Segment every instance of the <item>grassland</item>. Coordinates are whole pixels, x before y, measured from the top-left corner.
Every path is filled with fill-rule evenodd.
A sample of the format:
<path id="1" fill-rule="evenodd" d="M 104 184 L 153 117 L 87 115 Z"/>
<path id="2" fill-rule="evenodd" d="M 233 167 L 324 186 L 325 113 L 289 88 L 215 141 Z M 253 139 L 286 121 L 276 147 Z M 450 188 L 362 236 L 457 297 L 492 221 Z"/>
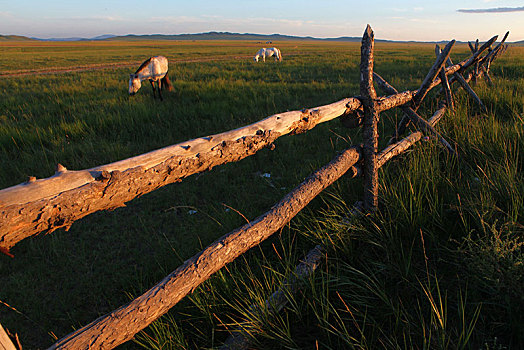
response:
<path id="1" fill-rule="evenodd" d="M 240 323 L 250 327 L 257 348 L 448 348 L 517 349 L 523 347 L 523 197 L 524 49 L 512 48 L 491 67 L 495 81 L 493 89 L 481 82 L 474 87 L 490 111 L 483 115 L 462 91 L 456 96 L 460 107 L 437 127 L 444 136 L 458 145 L 461 160 L 449 157 L 434 141 L 426 142 L 384 167 L 380 172 L 381 206 L 377 215 L 342 225 L 342 218 L 361 195 L 360 180 L 342 179 L 280 233 L 218 273 L 124 348 L 146 347 L 159 349 L 214 348 L 226 340 L 228 328 Z M 326 104 L 358 93 L 359 44 L 346 43 L 286 42 L 278 45 L 284 54 L 283 63 L 254 64 L 251 59 L 233 59 L 254 53 L 260 43 L 236 42 L 199 42 L 1 43 L 0 72 L 115 63 L 139 63 L 151 55 L 164 54 L 173 62 L 169 73 L 175 89 L 163 102 L 153 101 L 149 85 L 131 99 L 126 93 L 129 68 L 115 68 L 65 74 L 32 75 L 0 79 L 0 188 L 18 184 L 30 176 L 49 177 L 58 161 L 70 169 L 83 169 L 121 159 L 185 140 L 246 125 L 274 113 Z M 66 232 L 60 231 L 23 241 L 14 248 L 15 259 L 0 255 L 0 323 L 19 335 L 25 349 L 44 348 L 60 337 L 121 305 L 147 289 L 209 243 L 269 208 L 308 174 L 331 159 L 340 150 L 361 141 L 360 131 L 345 129 L 335 120 L 302 135 L 279 138 L 274 151 L 266 150 L 238 163 L 230 164 L 164 188 L 129 203 L 127 207 L 86 217 Z M 375 70 L 400 90 L 417 88 L 435 57 L 431 44 L 377 44 Z M 251 304 L 262 304 L 309 249 L 321 241 L 329 247 L 328 259 L 281 314 L 256 318 L 245 314 Z M 394 111 L 381 114 L 380 134 L 388 136 L 401 113 Z M 467 46 L 458 46 L 451 57 L 456 62 L 467 55 Z M 436 107 L 433 97 L 420 110 L 427 117 Z M 229 60 L 194 62 L 210 56 Z"/>

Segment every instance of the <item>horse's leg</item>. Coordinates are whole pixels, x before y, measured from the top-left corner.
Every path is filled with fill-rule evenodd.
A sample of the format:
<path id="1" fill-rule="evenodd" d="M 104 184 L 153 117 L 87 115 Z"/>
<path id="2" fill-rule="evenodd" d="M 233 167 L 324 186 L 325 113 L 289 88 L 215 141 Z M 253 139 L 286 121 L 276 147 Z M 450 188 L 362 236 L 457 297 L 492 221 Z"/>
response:
<path id="1" fill-rule="evenodd" d="M 162 88 L 161 79 L 159 79 L 157 80 L 158 88 L 159 96 L 161 101 L 163 101 L 162 92 L 161 94 Z"/>
<path id="2" fill-rule="evenodd" d="M 156 98 L 155 87 L 154 82 L 153 80 L 149 80 L 151 84 L 153 92 L 153 96 L 154 100 Z"/>

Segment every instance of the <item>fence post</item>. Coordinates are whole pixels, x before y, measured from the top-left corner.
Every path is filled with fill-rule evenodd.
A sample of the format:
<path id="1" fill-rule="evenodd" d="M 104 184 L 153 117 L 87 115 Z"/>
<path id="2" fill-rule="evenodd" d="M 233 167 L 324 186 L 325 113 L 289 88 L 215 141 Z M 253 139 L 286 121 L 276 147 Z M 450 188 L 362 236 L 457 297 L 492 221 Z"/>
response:
<path id="1" fill-rule="evenodd" d="M 362 38 L 361 51 L 360 76 L 360 91 L 362 104 L 364 108 L 363 129 L 363 147 L 364 173 L 364 195 L 363 202 L 364 210 L 369 211 L 375 211 L 378 205 L 378 171 L 376 154 L 378 149 L 378 126 L 379 114 L 376 107 L 376 103 L 377 95 L 373 85 L 373 70 L 374 58 L 373 54 L 374 44 L 374 33 L 368 24 Z"/>

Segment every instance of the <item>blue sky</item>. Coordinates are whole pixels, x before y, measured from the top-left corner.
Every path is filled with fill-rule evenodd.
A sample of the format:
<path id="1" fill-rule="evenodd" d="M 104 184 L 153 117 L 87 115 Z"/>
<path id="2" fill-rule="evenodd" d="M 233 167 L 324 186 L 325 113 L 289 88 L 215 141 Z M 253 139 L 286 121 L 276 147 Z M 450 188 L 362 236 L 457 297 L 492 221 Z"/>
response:
<path id="1" fill-rule="evenodd" d="M 244 0 L 240 1 L 220 0 L 193 0 L 175 1 L 153 0 L 145 1 L 127 0 L 107 1 L 96 0 L 72 1 L 38 0 L 0 0 L 0 35 L 13 34 L 44 38 L 57 37 L 92 37 L 104 34 L 172 34 L 220 31 L 267 34 L 278 33 L 291 35 L 323 37 L 361 36 L 367 23 L 373 27 L 376 38 L 398 40 L 473 40 L 477 38 L 484 41 L 496 34 L 502 35 L 509 29 L 511 33 L 508 41 L 524 40 L 524 1 L 500 0 L 458 1 L 443 0 L 439 1 L 401 1 L 301 0 Z"/>

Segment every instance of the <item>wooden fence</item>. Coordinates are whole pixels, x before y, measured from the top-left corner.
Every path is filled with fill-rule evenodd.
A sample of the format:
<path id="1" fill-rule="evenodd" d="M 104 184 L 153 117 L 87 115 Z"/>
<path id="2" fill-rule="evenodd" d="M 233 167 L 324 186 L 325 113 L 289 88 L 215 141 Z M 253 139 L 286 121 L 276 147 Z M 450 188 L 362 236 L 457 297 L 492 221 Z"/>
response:
<path id="1" fill-rule="evenodd" d="M 373 71 L 374 33 L 368 25 L 362 38 L 360 73 L 360 96 L 347 98 L 325 106 L 276 114 L 253 124 L 231 131 L 195 139 L 121 161 L 81 171 L 70 171 L 58 163 L 55 175 L 45 179 L 29 178 L 27 182 L 0 191 L 0 249 L 7 254 L 12 247 L 25 238 L 43 232 L 51 232 L 62 227 L 68 228 L 77 220 L 96 211 L 116 208 L 137 197 L 196 173 L 208 170 L 215 166 L 243 159 L 266 147 L 273 147 L 273 142 L 280 136 L 305 132 L 320 123 L 340 117 L 352 124 L 363 126 L 363 145 L 351 147 L 340 153 L 329 163 L 312 174 L 267 212 L 243 226 L 221 237 L 187 261 L 157 284 L 138 298 L 59 340 L 49 349 L 85 349 L 92 348 L 111 349 L 131 339 L 137 333 L 166 312 L 200 284 L 221 268 L 283 227 L 323 190 L 345 174 L 364 177 L 363 201 L 358 211 L 368 212 L 376 210 L 378 201 L 378 169 L 393 157 L 399 154 L 421 139 L 424 134 L 435 136 L 450 153 L 457 152 L 433 127 L 442 117 L 447 108 L 453 108 L 454 104 L 450 86 L 457 80 L 484 110 L 485 106 L 467 83 L 471 80 L 485 76 L 491 84 L 489 72 L 492 61 L 508 47 L 504 43 L 509 33 L 493 48 L 497 35 L 480 46 L 477 39 L 475 46 L 470 44 L 471 56 L 457 64 L 452 63 L 449 56 L 455 41 L 449 42 L 442 51 L 436 47 L 437 59 L 418 90 L 399 92 Z M 378 128 L 379 113 L 399 106 L 405 113 L 387 147 L 378 153 Z M 446 100 L 430 119 L 426 120 L 416 113 L 428 91 L 440 85 Z M 316 247 L 305 265 L 297 269 L 299 277 L 307 275 L 322 255 L 324 248 Z M 420 130 L 399 140 L 410 121 Z M 245 338 L 239 330 L 230 344 L 245 344 Z M 388 95 L 379 97 L 374 88 L 374 81 Z"/>

